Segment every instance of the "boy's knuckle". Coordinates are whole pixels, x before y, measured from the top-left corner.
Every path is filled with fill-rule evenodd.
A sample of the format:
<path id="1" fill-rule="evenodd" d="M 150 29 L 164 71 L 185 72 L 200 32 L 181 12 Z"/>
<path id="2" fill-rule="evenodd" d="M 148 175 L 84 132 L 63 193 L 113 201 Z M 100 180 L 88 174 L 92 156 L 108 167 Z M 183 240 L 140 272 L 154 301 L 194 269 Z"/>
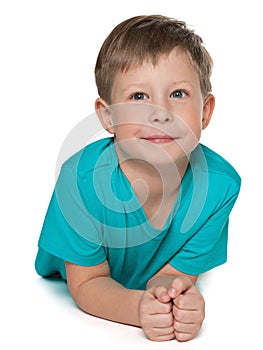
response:
<path id="1" fill-rule="evenodd" d="M 174 314 L 173 312 L 175 320 L 182 322 L 182 313 L 177 309 L 175 309 Z"/>
<path id="2" fill-rule="evenodd" d="M 181 299 L 180 295 L 174 302 L 174 303 L 179 309 L 183 309 L 184 307 L 184 301 L 182 297 Z"/>
<path id="3" fill-rule="evenodd" d="M 176 339 L 181 342 L 189 340 L 192 338 L 192 335 L 188 333 L 182 333 L 178 332 L 177 334 L 176 332 Z"/>
<path id="4" fill-rule="evenodd" d="M 169 313 L 170 312 L 172 308 L 171 303 L 163 303 L 158 300 L 155 300 L 152 304 L 151 306 L 155 305 L 154 306 L 156 311 L 158 308 L 158 313 L 165 314 Z"/>
<path id="5" fill-rule="evenodd" d="M 147 338 L 152 341 L 156 341 L 157 340 L 157 336 L 153 329 L 151 328 L 147 330 L 144 330 L 144 332 Z"/>
<path id="6" fill-rule="evenodd" d="M 172 313 L 168 314 L 167 317 L 166 324 L 168 327 L 173 325 L 174 321 L 174 319 Z"/>
<path id="7" fill-rule="evenodd" d="M 168 304 L 162 304 L 163 313 L 170 313 L 172 308 L 170 303 L 166 303 Z"/>
<path id="8" fill-rule="evenodd" d="M 175 331 L 180 331 L 180 327 L 181 329 L 180 324 L 181 326 L 180 322 L 179 322 L 176 320 L 174 320 L 174 324 L 173 324 Z"/>

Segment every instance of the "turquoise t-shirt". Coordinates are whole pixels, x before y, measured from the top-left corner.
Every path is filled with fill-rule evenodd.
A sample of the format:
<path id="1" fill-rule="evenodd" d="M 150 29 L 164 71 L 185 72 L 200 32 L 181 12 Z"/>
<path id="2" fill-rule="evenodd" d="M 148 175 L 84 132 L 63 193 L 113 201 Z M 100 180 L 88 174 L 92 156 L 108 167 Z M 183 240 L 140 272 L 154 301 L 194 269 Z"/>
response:
<path id="1" fill-rule="evenodd" d="M 173 208 L 164 225 L 160 230 L 150 224 L 129 182 L 119 166 L 114 144 L 113 138 L 106 138 L 90 144 L 73 156 L 63 164 L 46 215 L 39 241 L 39 248 L 35 264 L 37 272 L 43 276 L 51 276 L 59 273 L 66 280 L 64 261 L 84 266 L 92 266 L 102 263 L 106 258 L 109 264 L 112 278 L 128 288 L 135 289 L 144 289 L 148 280 L 161 268 L 168 263 L 178 270 L 191 275 L 201 274 L 225 262 L 227 257 L 227 244 L 229 215 L 239 193 L 241 180 L 234 168 L 220 156 L 200 143 L 192 153 L 187 170 L 182 180 L 181 187 Z"/>

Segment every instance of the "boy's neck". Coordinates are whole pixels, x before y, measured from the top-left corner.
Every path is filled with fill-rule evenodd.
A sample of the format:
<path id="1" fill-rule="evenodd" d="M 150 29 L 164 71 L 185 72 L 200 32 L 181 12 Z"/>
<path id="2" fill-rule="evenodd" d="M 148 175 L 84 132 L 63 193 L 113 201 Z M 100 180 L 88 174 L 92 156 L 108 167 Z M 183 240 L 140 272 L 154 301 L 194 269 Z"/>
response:
<path id="1" fill-rule="evenodd" d="M 148 163 L 141 160 L 134 159 L 126 160 L 120 163 L 120 167 L 127 178 L 133 187 L 140 187 L 142 190 L 143 182 L 148 188 L 148 195 L 153 196 L 157 195 L 164 192 L 164 190 L 168 190 L 170 194 L 178 190 L 181 184 L 181 181 L 184 175 L 188 165 L 189 161 L 188 157 L 185 157 L 176 163 L 170 164 L 152 165 Z"/>
<path id="2" fill-rule="evenodd" d="M 120 162 L 120 167 L 130 183 L 135 193 L 143 208 L 145 213 L 152 225 L 161 228 L 164 224 L 174 205 L 175 200 L 179 191 L 182 179 L 186 171 L 189 161 L 187 157 L 174 164 L 158 165 L 158 169 L 154 166 L 146 162 L 140 160 L 132 159 Z"/>

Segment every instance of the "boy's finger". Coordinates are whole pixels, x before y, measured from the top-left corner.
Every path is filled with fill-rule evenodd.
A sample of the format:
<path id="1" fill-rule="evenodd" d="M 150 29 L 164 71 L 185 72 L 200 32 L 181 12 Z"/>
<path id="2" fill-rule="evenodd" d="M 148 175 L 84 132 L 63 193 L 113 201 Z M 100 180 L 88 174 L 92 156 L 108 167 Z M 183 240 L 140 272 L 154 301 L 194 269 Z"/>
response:
<path id="1" fill-rule="evenodd" d="M 191 311 L 198 310 L 204 310 L 205 304 L 205 302 L 203 297 L 200 292 L 195 294 L 189 294 L 179 295 L 178 297 L 174 298 L 173 302 L 174 306 L 180 310 L 184 309 L 185 310 L 193 310 Z"/>
<path id="2" fill-rule="evenodd" d="M 168 293 L 169 297 L 173 299 L 174 298 L 191 288 L 193 285 L 192 281 L 187 277 L 185 276 L 177 276 L 172 282 L 169 288 L 168 289 Z"/>
<path id="3" fill-rule="evenodd" d="M 163 286 L 157 286 L 159 287 L 154 287 L 151 292 L 151 294 L 157 298 L 160 302 L 166 303 L 170 301 L 170 296 L 168 294 L 167 288 L 166 288 Z"/>

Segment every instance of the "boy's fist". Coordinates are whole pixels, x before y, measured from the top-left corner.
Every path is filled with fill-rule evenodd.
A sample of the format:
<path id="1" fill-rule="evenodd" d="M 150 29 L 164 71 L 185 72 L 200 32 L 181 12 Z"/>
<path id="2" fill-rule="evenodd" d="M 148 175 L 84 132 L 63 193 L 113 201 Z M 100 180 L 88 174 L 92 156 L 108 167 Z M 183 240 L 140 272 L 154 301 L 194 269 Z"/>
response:
<path id="1" fill-rule="evenodd" d="M 141 299 L 139 307 L 139 316 L 142 328 L 145 334 L 150 340 L 157 341 L 164 341 L 173 339 L 175 337 L 174 330 L 174 320 L 172 311 L 173 307 L 170 296 L 168 295 L 167 288 L 161 286 L 157 287 L 153 287 L 145 291 Z"/>
<path id="2" fill-rule="evenodd" d="M 168 289 L 163 286 L 154 286 L 145 291 L 141 299 L 139 307 L 139 316 L 142 328 L 145 334 L 150 340 L 159 341 L 165 341 L 175 338 L 179 341 L 186 341 L 192 339 L 200 329 L 205 316 L 205 305 L 203 296 L 187 276 L 177 276 L 171 283 Z"/>
<path id="3" fill-rule="evenodd" d="M 173 301 L 174 333 L 177 340 L 182 341 L 186 341 L 192 339 L 197 333 L 200 329 L 205 316 L 205 303 L 203 297 L 199 291 L 191 281 L 190 279 L 184 276 L 179 276 L 173 280 L 168 290 L 168 295 Z"/>

